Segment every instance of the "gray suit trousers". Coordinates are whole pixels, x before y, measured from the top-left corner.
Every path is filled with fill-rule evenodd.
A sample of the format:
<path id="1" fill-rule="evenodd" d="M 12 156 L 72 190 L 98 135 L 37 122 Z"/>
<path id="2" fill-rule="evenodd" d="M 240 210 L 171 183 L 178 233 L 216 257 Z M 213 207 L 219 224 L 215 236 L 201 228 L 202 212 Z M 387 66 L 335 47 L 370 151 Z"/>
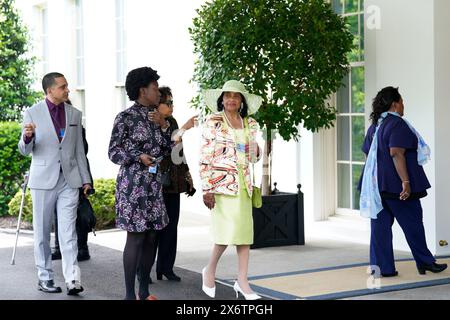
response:
<path id="1" fill-rule="evenodd" d="M 49 190 L 35 189 L 30 189 L 33 203 L 34 254 L 39 280 L 53 280 L 54 275 L 52 266 L 50 242 L 50 235 L 54 212 L 56 207 L 58 214 L 59 241 L 62 258 L 62 268 L 64 278 L 66 283 L 76 280 L 80 281 L 80 270 L 78 266 L 77 257 L 78 249 L 77 245 L 76 222 L 79 192 L 79 188 L 71 188 L 67 183 L 62 172 L 60 172 L 57 184 L 54 188 Z"/>

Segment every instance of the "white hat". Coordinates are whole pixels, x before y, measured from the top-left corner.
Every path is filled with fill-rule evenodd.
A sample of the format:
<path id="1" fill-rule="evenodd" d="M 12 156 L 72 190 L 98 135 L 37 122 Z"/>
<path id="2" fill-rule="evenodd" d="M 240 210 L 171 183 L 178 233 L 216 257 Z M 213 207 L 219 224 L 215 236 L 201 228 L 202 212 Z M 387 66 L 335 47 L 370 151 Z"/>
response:
<path id="1" fill-rule="evenodd" d="M 212 89 L 204 90 L 203 94 L 205 103 L 209 109 L 213 112 L 217 112 L 217 101 L 223 92 L 236 92 L 241 93 L 244 97 L 248 107 L 248 115 L 256 113 L 260 107 L 263 101 L 263 98 L 259 96 L 254 94 L 250 94 L 242 83 L 236 80 L 229 80 L 223 85 L 222 89 Z"/>

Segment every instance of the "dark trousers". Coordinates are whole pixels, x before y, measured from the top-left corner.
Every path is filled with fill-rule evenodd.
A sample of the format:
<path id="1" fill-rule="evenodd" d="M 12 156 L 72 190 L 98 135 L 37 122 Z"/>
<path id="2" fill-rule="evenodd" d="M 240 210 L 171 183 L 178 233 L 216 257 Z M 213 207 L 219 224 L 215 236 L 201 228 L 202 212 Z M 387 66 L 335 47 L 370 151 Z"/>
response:
<path id="1" fill-rule="evenodd" d="M 418 267 L 425 265 L 429 265 L 436 261 L 427 247 L 423 222 L 423 211 L 419 199 L 403 201 L 395 199 L 382 199 L 383 209 L 378 215 L 376 219 L 371 219 L 371 226 L 370 257 L 370 265 L 379 267 L 382 274 L 390 274 L 395 272 L 395 266 L 392 239 L 392 226 L 395 218 L 404 232 L 408 244 Z"/>
<path id="2" fill-rule="evenodd" d="M 77 238 L 78 250 L 83 249 L 87 250 L 88 248 L 88 243 L 87 245 L 88 239 L 88 230 L 84 230 L 79 226 L 79 222 L 77 218 L 76 226 Z M 55 215 L 54 213 L 55 219 L 55 249 L 59 250 L 58 228 L 57 217 L 57 212 L 55 209 Z"/>
<path id="3" fill-rule="evenodd" d="M 163 195 L 166 208 L 169 218 L 169 224 L 162 230 L 158 231 L 156 240 L 157 260 L 156 273 L 169 273 L 173 271 L 173 269 L 176 257 L 177 245 L 177 229 L 180 211 L 180 194 L 163 193 Z"/>

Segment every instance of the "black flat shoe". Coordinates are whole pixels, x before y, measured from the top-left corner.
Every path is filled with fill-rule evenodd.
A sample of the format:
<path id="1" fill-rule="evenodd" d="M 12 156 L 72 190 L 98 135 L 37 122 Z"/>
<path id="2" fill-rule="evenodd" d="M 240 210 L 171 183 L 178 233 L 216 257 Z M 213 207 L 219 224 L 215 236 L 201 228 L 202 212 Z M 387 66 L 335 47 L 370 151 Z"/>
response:
<path id="1" fill-rule="evenodd" d="M 438 264 L 434 262 L 433 264 L 419 267 L 417 268 L 419 273 L 419 274 L 423 275 L 426 274 L 426 271 L 429 271 L 433 273 L 438 273 L 444 271 L 446 268 L 447 270 L 447 264 Z"/>
<path id="2" fill-rule="evenodd" d="M 393 277 L 398 276 L 398 271 L 394 271 L 394 273 L 381 273 L 381 277 Z M 376 275 L 374 270 L 372 270 L 371 275 L 378 276 Z"/>
<path id="3" fill-rule="evenodd" d="M 88 250 L 86 249 L 81 249 L 78 251 L 77 260 L 78 261 L 85 261 L 90 259 L 90 255 Z"/>
<path id="4" fill-rule="evenodd" d="M 53 260 L 60 260 L 62 259 L 61 252 L 59 249 L 54 249 L 51 254 L 52 261 Z"/>
<path id="5" fill-rule="evenodd" d="M 61 287 L 55 287 L 54 285 L 54 281 L 52 280 L 39 280 L 38 283 L 38 290 L 41 291 L 48 293 L 61 293 L 62 291 Z"/>
<path id="6" fill-rule="evenodd" d="M 393 273 L 386 274 L 382 273 L 381 276 L 384 277 L 393 277 L 398 276 L 398 271 L 396 271 Z"/>
<path id="7" fill-rule="evenodd" d="M 177 282 L 181 281 L 181 278 L 178 276 L 172 271 L 171 273 L 161 273 L 157 272 L 157 280 L 162 280 L 163 278 L 163 276 L 167 278 L 167 280 L 172 281 L 177 281 Z"/>

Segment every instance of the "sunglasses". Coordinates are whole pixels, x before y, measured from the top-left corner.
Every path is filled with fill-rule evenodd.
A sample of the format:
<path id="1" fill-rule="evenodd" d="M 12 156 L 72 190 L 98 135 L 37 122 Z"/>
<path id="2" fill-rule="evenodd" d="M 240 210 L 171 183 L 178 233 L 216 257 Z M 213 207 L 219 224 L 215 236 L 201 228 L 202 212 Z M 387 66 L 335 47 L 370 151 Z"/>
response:
<path id="1" fill-rule="evenodd" d="M 173 107 L 173 100 L 168 100 L 164 102 L 159 103 L 161 104 L 165 104 L 169 107 Z"/>

